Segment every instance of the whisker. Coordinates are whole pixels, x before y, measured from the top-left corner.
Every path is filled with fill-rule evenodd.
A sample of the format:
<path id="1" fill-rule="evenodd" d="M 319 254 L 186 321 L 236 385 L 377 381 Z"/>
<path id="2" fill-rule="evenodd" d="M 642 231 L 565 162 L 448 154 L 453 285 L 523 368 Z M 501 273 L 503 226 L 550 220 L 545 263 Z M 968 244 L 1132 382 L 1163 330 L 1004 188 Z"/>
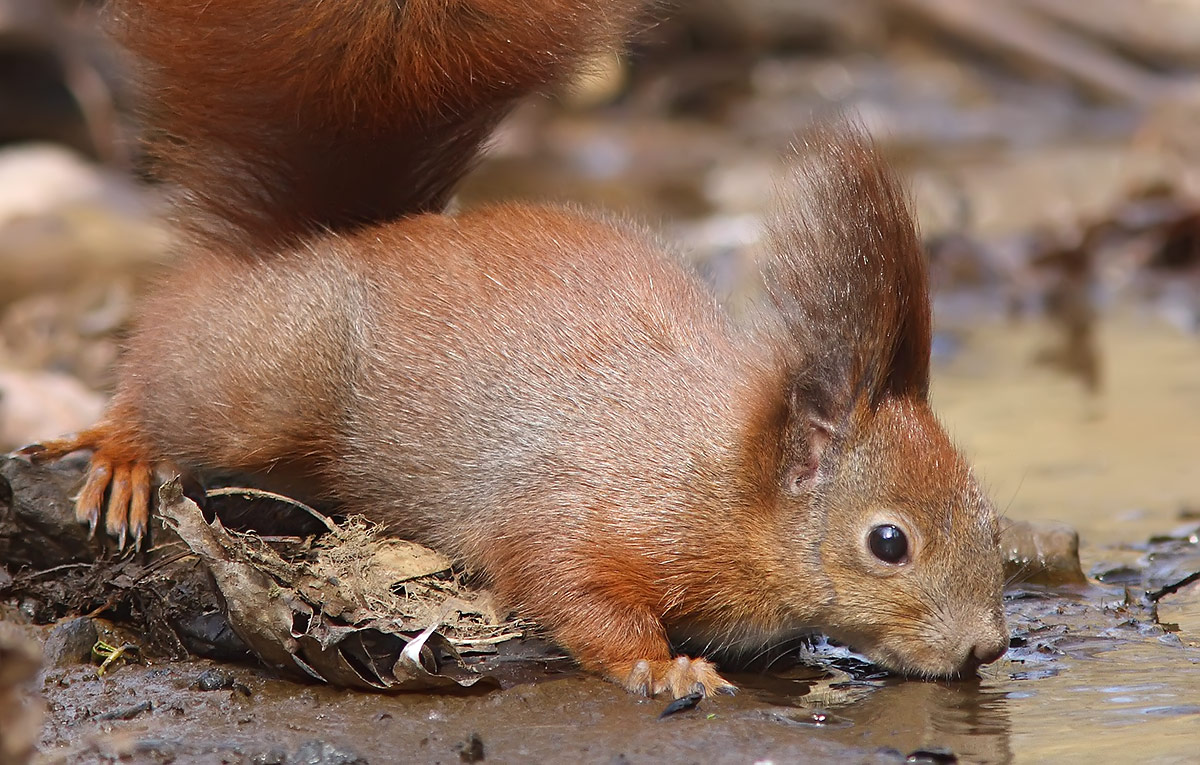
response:
<path id="1" fill-rule="evenodd" d="M 1009 576 L 1004 579 L 1003 588 L 1006 588 L 1015 582 L 1031 568 L 1031 561 L 1026 560 Z"/>
<path id="2" fill-rule="evenodd" d="M 1020 491 L 1023 486 L 1024 481 L 1028 473 L 1028 468 L 1022 472 L 1022 473 L 1017 486 L 1014 490 L 1010 498 L 1004 507 L 1003 511 L 998 513 L 998 520 L 1007 518 L 1007 514 Z"/>

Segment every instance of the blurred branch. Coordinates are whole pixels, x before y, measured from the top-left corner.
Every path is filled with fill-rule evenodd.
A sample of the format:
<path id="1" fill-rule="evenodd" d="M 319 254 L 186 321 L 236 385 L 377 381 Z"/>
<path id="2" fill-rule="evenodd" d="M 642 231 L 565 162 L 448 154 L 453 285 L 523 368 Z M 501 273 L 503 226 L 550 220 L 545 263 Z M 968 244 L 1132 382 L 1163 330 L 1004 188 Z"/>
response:
<path id="1" fill-rule="evenodd" d="M 1155 103 L 1167 95 L 1171 86 L 1166 80 L 1132 64 L 1091 41 L 1056 26 L 1038 17 L 1020 4 L 1009 0 L 891 0 L 894 5 L 915 15 L 949 33 L 1023 64 L 1032 64 L 1066 76 L 1083 86 L 1109 97 L 1141 104 Z"/>
<path id="2" fill-rule="evenodd" d="M 1173 65 L 1194 66 L 1200 63 L 1200 8 L 1181 4 L 1124 0 L 1089 0 L 1085 4 L 1075 0 L 1021 0 L 1043 15 L 1087 33 L 1143 60 L 1167 66 Z"/>

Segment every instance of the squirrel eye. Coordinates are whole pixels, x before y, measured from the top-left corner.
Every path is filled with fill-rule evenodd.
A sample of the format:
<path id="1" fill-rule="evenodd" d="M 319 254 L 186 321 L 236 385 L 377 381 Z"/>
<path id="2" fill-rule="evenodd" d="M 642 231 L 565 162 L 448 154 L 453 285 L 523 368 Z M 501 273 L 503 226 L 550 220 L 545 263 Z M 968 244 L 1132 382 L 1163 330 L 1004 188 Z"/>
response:
<path id="1" fill-rule="evenodd" d="M 877 558 L 887 563 L 901 563 L 908 555 L 908 544 L 906 536 L 897 526 L 890 524 L 883 524 L 872 529 L 868 538 L 868 544 L 871 551 Z"/>

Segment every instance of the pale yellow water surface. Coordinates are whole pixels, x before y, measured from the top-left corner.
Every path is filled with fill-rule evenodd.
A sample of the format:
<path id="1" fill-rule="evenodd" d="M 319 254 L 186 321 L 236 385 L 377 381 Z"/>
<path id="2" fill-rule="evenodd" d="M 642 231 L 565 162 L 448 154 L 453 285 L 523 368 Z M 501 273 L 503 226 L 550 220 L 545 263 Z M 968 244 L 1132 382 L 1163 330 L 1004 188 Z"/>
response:
<path id="1" fill-rule="evenodd" d="M 1184 525 L 1183 511 L 1200 509 L 1200 339 L 1150 319 L 1126 316 L 1101 324 L 1099 336 L 1104 378 L 1100 393 L 1089 397 L 1080 382 L 1032 361 L 1054 338 L 1045 325 L 1001 322 L 975 326 L 961 336 L 961 350 L 935 371 L 934 398 L 941 416 L 990 487 L 1000 509 L 1017 519 L 1066 521 L 1080 532 L 1084 570 L 1137 558 L 1127 547 Z M 974 756 L 1021 762 L 1200 762 L 1200 592 L 1199 582 L 1161 601 L 1161 618 L 1181 625 L 1179 633 L 1126 643 L 1110 628 L 1098 632 L 1111 640 L 1096 640 L 1095 625 L 1122 620 L 1104 611 L 1105 602 L 1120 603 L 1119 587 L 1106 594 L 1091 593 L 1076 604 L 1066 600 L 1059 610 L 1063 624 L 1079 623 L 1080 638 L 1069 656 L 1041 677 L 1005 661 L 987 672 L 982 691 L 1002 690 L 1006 735 L 1001 746 Z"/>
<path id="2" fill-rule="evenodd" d="M 971 329 L 956 357 L 935 371 L 934 404 L 960 446 L 972 459 L 1001 510 L 1014 518 L 1035 520 L 1052 519 L 1068 522 L 1081 531 L 1086 558 L 1095 560 L 1096 546 L 1136 541 L 1178 526 L 1181 509 L 1200 509 L 1200 337 L 1184 333 L 1152 319 L 1124 318 L 1101 324 L 1099 335 L 1103 372 L 1100 392 L 1092 397 L 1077 379 L 1032 361 L 1053 339 L 1045 324 L 995 323 Z"/>

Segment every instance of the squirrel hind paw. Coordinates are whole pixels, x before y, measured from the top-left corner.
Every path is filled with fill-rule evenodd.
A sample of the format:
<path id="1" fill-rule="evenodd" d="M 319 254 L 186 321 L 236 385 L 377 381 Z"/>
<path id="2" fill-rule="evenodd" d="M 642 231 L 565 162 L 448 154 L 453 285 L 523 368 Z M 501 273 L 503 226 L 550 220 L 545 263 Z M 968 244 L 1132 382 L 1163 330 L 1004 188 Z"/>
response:
<path id="1" fill-rule="evenodd" d="M 20 457 L 36 464 L 50 462 L 61 459 L 73 453 L 96 448 L 97 444 L 90 430 L 79 434 L 75 434 L 61 438 L 29 444 L 12 452 L 13 456 Z"/>
<path id="2" fill-rule="evenodd" d="M 103 513 L 106 533 L 117 540 L 119 549 L 125 549 L 127 542 L 132 541 L 135 548 L 140 549 L 147 534 L 149 524 L 152 471 L 148 463 L 141 461 L 120 460 L 110 457 L 102 449 L 93 456 L 84 485 L 76 498 L 75 511 L 77 520 L 88 525 L 93 536 Z"/>
<path id="3" fill-rule="evenodd" d="M 149 528 L 151 486 L 154 472 L 150 463 L 139 456 L 138 450 L 119 442 L 107 428 L 100 425 L 75 435 L 30 445 L 18 450 L 16 454 L 36 463 L 52 462 L 79 451 L 93 451 L 82 488 L 75 498 L 75 514 L 78 521 L 88 525 L 90 534 L 94 535 L 103 516 L 106 533 L 117 540 L 120 550 L 131 540 L 136 548 L 141 547 Z"/>
<path id="4" fill-rule="evenodd" d="M 679 656 L 673 659 L 657 661 L 641 660 L 634 663 L 622 684 L 632 693 L 648 696 L 654 696 L 668 691 L 676 699 L 698 692 L 710 696 L 716 693 L 733 694 L 738 689 L 719 675 L 712 663 L 704 659 Z"/>

